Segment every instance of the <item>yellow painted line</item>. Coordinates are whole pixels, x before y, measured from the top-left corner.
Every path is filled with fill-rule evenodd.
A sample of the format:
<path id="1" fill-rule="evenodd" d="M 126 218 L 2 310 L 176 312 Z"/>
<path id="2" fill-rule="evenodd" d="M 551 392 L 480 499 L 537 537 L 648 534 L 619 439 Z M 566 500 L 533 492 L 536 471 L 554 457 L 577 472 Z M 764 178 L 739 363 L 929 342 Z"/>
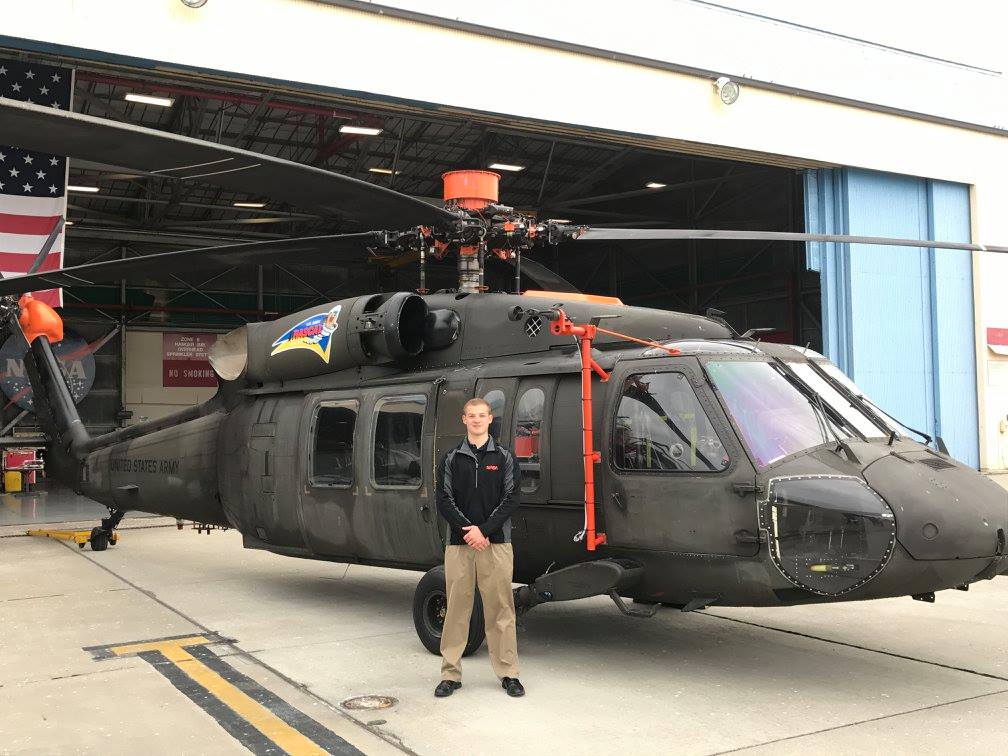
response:
<path id="1" fill-rule="evenodd" d="M 122 645 L 109 648 L 110 652 L 118 656 L 124 656 L 133 655 L 149 651 L 159 651 L 163 653 L 165 648 L 172 646 L 183 646 L 202 645 L 211 642 L 201 634 L 188 637 L 176 638 L 169 640 L 156 641 Z"/>
<path id="2" fill-rule="evenodd" d="M 183 646 L 203 645 L 209 642 L 204 636 L 196 635 L 190 637 L 118 646 L 110 649 L 112 653 L 120 656 L 152 651 L 158 651 L 194 681 L 203 687 L 239 716 L 248 722 L 279 747 L 293 756 L 325 756 L 327 752 L 187 652 Z"/>

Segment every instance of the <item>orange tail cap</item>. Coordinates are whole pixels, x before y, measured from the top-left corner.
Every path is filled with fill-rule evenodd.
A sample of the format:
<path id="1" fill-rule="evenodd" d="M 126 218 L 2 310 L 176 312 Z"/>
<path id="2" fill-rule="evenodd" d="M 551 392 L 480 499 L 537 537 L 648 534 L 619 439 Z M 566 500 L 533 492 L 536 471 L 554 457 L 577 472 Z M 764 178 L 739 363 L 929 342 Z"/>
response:
<path id="1" fill-rule="evenodd" d="M 19 301 L 21 311 L 19 322 L 28 342 L 32 343 L 38 336 L 45 335 L 52 344 L 62 341 L 64 335 L 63 322 L 58 313 L 50 306 L 44 302 L 32 298 L 30 294 L 24 294 Z"/>

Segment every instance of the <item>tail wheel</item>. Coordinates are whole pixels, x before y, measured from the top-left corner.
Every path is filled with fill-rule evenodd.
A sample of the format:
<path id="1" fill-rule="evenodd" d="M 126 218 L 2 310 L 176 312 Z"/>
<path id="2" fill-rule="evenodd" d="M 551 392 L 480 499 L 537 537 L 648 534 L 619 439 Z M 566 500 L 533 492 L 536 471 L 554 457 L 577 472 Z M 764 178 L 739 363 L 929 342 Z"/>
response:
<path id="1" fill-rule="evenodd" d="M 440 643 L 447 607 L 446 581 L 443 566 L 438 566 L 427 572 L 418 583 L 413 599 L 413 617 L 417 635 L 424 646 L 431 654 L 440 654 Z M 475 593 L 467 643 L 462 656 L 468 656 L 476 652 L 483 643 L 485 636 L 484 619 L 482 601 L 477 590 Z"/>
<path id="2" fill-rule="evenodd" d="M 104 529 L 100 527 L 96 527 L 92 529 L 89 539 L 92 551 L 102 551 L 106 550 L 109 544 L 109 540 L 108 535 Z"/>

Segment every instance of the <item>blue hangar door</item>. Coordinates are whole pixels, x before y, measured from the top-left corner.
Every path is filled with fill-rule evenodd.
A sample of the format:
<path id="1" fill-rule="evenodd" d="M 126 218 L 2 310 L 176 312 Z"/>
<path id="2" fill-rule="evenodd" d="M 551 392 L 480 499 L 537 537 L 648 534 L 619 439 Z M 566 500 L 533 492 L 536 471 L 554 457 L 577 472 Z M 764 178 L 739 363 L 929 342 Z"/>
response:
<path id="1" fill-rule="evenodd" d="M 970 252 L 904 247 L 810 243 L 807 252 L 807 268 L 820 272 L 824 353 L 858 384 L 882 408 L 907 425 L 942 437 L 954 457 L 976 468 L 979 464 L 972 269 Z M 849 168 L 810 170 L 806 177 L 806 229 L 811 232 L 970 242 L 969 188 L 965 185 Z"/>

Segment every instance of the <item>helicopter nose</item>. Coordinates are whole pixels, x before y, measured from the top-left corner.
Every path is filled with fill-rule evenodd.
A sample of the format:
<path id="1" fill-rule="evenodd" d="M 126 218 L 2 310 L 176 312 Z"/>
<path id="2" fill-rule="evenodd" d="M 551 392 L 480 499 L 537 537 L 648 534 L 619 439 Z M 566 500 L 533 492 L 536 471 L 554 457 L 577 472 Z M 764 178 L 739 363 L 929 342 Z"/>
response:
<path id="1" fill-rule="evenodd" d="M 870 464 L 863 473 L 868 484 L 888 502 L 896 517 L 898 540 L 915 560 L 934 560 L 988 558 L 1004 554 L 1008 521 L 1008 492 L 971 468 L 952 462 L 925 450 L 914 452 L 893 453 Z"/>

